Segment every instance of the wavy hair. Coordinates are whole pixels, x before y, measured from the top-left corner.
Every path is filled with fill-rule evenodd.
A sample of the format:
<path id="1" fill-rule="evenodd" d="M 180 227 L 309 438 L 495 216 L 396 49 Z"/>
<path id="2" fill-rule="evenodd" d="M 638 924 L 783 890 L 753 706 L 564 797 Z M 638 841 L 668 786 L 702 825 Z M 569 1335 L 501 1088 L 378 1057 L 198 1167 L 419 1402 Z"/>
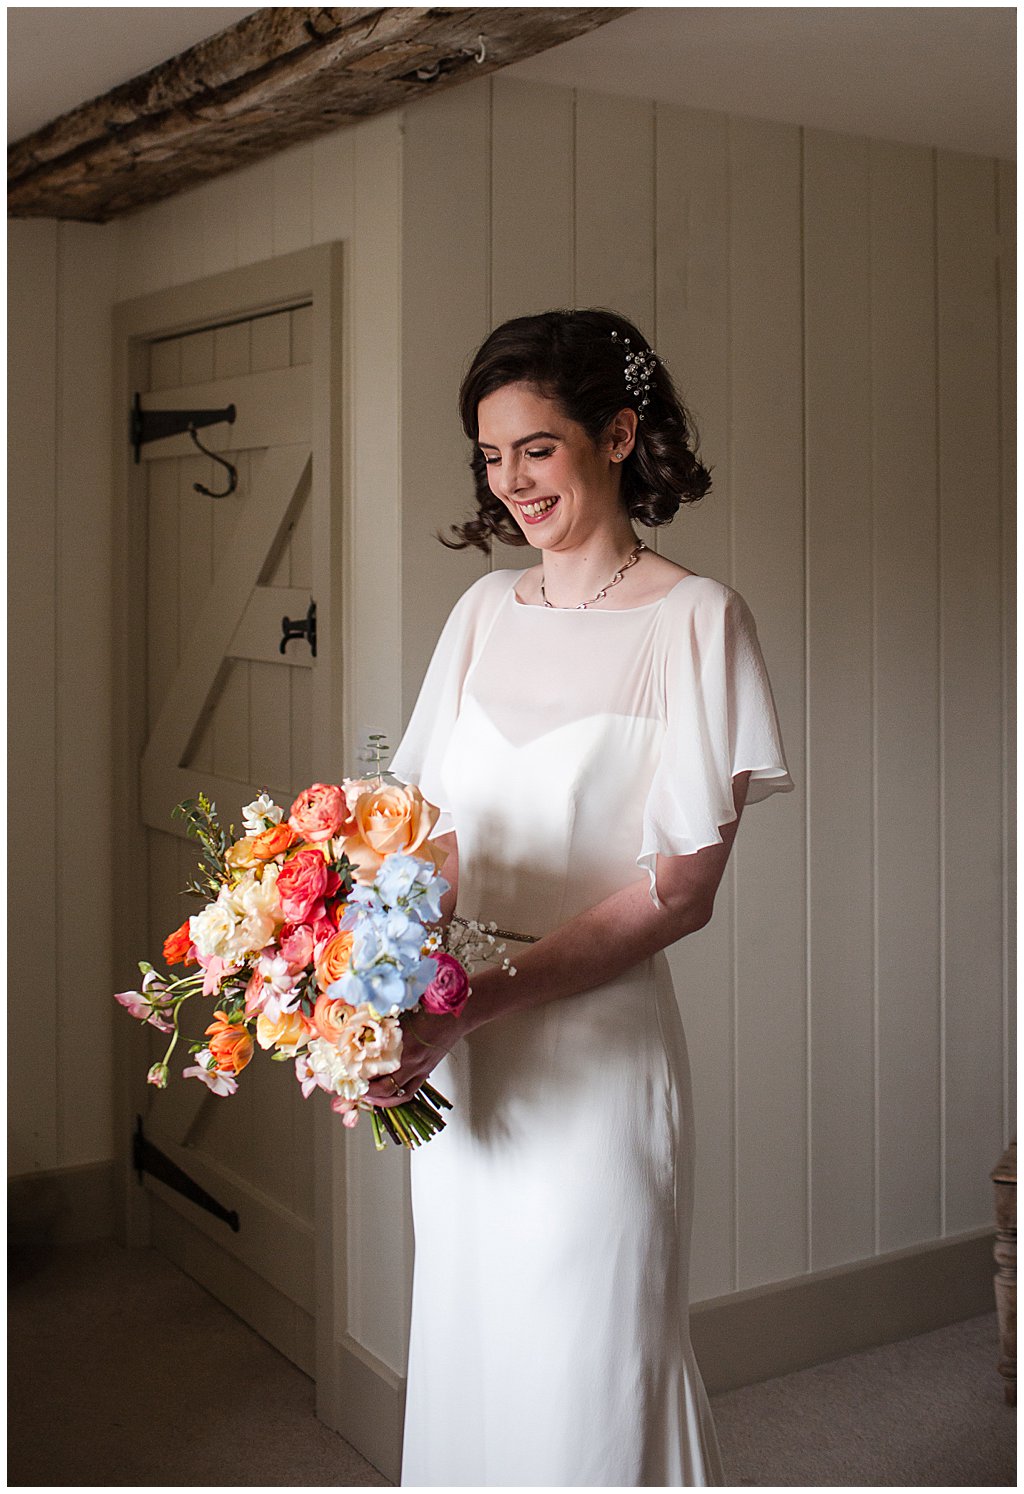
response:
<path id="1" fill-rule="evenodd" d="M 477 444 L 479 401 L 508 384 L 523 382 L 550 399 L 596 443 L 620 409 L 640 407 L 625 385 L 625 338 L 633 352 L 652 352 L 646 339 L 632 322 L 611 310 L 595 308 L 580 310 L 557 310 L 509 319 L 491 332 L 475 355 L 458 391 L 462 428 L 474 445 L 469 464 L 474 477 L 477 514 L 464 523 L 449 526 L 456 539 L 436 536 L 451 549 L 475 546 L 488 554 L 493 540 L 522 546 L 529 543 L 505 505 L 490 489 L 483 452 Z M 638 421 L 634 446 L 620 470 L 622 500 L 632 520 L 651 528 L 670 522 L 682 503 L 696 503 L 711 487 L 710 470 L 697 458 L 698 438 L 693 418 L 682 402 L 660 357 L 652 376 L 642 420 Z"/>

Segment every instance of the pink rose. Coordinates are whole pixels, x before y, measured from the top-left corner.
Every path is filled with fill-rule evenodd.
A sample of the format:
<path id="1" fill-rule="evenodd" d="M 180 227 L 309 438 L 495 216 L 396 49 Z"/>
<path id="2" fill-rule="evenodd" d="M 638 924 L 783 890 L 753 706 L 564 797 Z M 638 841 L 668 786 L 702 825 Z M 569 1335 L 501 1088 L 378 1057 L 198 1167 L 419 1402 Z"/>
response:
<path id="1" fill-rule="evenodd" d="M 266 1003 L 267 995 L 264 989 L 264 976 L 258 968 L 253 970 L 246 988 L 246 995 L 244 1015 L 248 1019 L 261 1013 Z"/>
<path id="2" fill-rule="evenodd" d="M 288 822 L 291 828 L 305 840 L 314 844 L 327 840 L 343 831 L 347 834 L 352 823 L 345 794 L 340 786 L 315 783 L 298 796 L 291 807 Z"/>
<path id="3" fill-rule="evenodd" d="M 313 961 L 314 936 L 312 928 L 307 924 L 288 924 L 282 927 L 279 937 L 279 950 L 293 974 L 298 973 L 306 969 Z"/>
<path id="4" fill-rule="evenodd" d="M 330 871 L 321 851 L 312 847 L 298 852 L 286 861 L 278 877 L 276 887 L 282 908 L 289 923 L 313 923 L 326 917 L 324 899 L 341 884 L 338 874 Z"/>
<path id="5" fill-rule="evenodd" d="M 431 1013 L 457 1016 L 462 1010 L 469 995 L 469 980 L 466 970 L 456 958 L 445 952 L 432 957 L 438 967 L 435 977 L 420 998 L 423 1008 Z"/>

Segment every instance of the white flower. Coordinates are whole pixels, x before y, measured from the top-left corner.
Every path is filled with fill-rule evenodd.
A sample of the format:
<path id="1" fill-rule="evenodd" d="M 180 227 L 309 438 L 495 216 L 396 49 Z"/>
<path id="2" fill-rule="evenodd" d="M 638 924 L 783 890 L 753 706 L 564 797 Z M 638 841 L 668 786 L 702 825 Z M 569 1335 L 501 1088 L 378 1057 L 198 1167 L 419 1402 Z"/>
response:
<path id="1" fill-rule="evenodd" d="M 237 920 L 233 912 L 219 897 L 217 901 L 209 905 L 200 913 L 191 917 L 189 922 L 191 938 L 198 954 L 205 956 L 217 956 L 230 962 L 230 956 L 235 952 L 229 947 L 237 925 Z"/>
<path id="2" fill-rule="evenodd" d="M 282 1015 L 289 1014 L 297 1009 L 301 1000 L 301 975 L 294 975 L 283 956 L 264 956 L 259 959 L 258 968 L 263 978 L 263 992 L 265 999 L 263 1010 L 269 1022 L 278 1022 Z"/>
<path id="3" fill-rule="evenodd" d="M 215 1062 L 209 1049 L 203 1049 L 196 1054 L 196 1064 L 183 1070 L 183 1077 L 197 1077 L 215 1094 L 222 1096 L 233 1095 L 237 1090 L 237 1081 L 231 1074 L 218 1072 L 214 1066 Z"/>
<path id="4" fill-rule="evenodd" d="M 281 823 L 284 811 L 264 792 L 255 800 L 243 808 L 242 814 L 247 836 L 253 837 L 271 825 Z"/>
<path id="5" fill-rule="evenodd" d="M 324 1038 L 312 1038 L 308 1044 L 304 1073 L 307 1078 L 312 1078 L 319 1087 L 347 1099 L 357 1099 L 367 1092 L 369 1085 L 368 1080 L 352 1076 L 343 1056 L 337 1047 Z"/>
<path id="6" fill-rule="evenodd" d="M 278 866 L 270 864 L 263 869 L 262 879 L 258 879 L 254 871 L 246 871 L 233 887 L 223 886 L 217 900 L 231 915 L 235 925 L 226 945 L 229 954 L 238 962 L 260 952 L 272 940 L 283 917 L 276 886 Z"/>

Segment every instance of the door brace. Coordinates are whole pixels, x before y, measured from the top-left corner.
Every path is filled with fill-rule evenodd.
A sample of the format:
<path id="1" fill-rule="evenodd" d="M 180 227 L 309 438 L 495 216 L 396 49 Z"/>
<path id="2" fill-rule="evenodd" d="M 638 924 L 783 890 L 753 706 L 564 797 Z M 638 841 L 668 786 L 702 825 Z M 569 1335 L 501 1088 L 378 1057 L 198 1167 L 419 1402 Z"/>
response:
<path id="1" fill-rule="evenodd" d="M 136 1130 L 133 1137 L 132 1160 L 141 1185 L 145 1172 L 227 1224 L 236 1233 L 240 1231 L 240 1221 L 237 1211 L 229 1210 L 204 1189 L 144 1135 L 142 1116 L 136 1117 Z"/>

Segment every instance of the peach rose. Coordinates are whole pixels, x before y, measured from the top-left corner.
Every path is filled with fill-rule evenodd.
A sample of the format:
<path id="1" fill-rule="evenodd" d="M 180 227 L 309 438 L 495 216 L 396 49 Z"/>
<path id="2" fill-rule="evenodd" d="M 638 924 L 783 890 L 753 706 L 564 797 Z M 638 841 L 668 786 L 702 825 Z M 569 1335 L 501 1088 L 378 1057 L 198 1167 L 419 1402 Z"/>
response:
<path id="1" fill-rule="evenodd" d="M 345 793 L 340 786 L 315 783 L 296 798 L 289 813 L 289 823 L 292 829 L 306 841 L 314 844 L 325 841 L 337 834 L 351 832 L 350 816 Z"/>
<path id="2" fill-rule="evenodd" d="M 353 805 L 355 833 L 345 839 L 345 852 L 356 869 L 356 880 L 371 883 L 385 856 L 394 853 L 414 855 L 439 867 L 447 854 L 427 839 L 439 815 L 439 810 L 425 799 L 416 785 L 398 785 L 380 784 L 360 794 Z"/>
<path id="3" fill-rule="evenodd" d="M 257 1017 L 256 1036 L 260 1047 L 265 1050 L 275 1046 L 292 1057 L 315 1031 L 313 1023 L 298 1011 L 282 1013 L 275 1022 L 263 1012 Z"/>
<path id="4" fill-rule="evenodd" d="M 318 985 L 322 991 L 339 978 L 349 966 L 354 938 L 353 932 L 342 931 L 333 935 L 321 949 L 316 960 L 316 975 Z"/>
<path id="5" fill-rule="evenodd" d="M 252 1038 L 244 1026 L 232 1024 L 224 1011 L 215 1011 L 215 1020 L 205 1031 L 210 1038 L 209 1049 L 219 1072 L 237 1074 L 247 1065 L 253 1056 L 254 1046 Z"/>
<path id="6" fill-rule="evenodd" d="M 257 863 L 257 858 L 253 848 L 253 840 L 247 837 L 236 842 L 225 852 L 225 861 L 227 865 L 236 870 L 244 870 L 254 867 Z"/>
<path id="7" fill-rule="evenodd" d="M 318 997 L 313 1010 L 312 1023 L 318 1034 L 328 1042 L 336 1045 L 347 1020 L 352 1016 L 354 1008 L 340 999 L 330 997 L 323 991 Z"/>
<path id="8" fill-rule="evenodd" d="M 287 824 L 282 823 L 270 826 L 247 840 L 253 855 L 257 861 L 268 861 L 288 850 L 297 838 L 293 829 Z"/>
<path id="9" fill-rule="evenodd" d="M 193 943 L 190 928 L 190 918 L 187 917 L 177 930 L 166 937 L 163 946 L 163 957 L 167 964 L 171 965 L 179 963 L 196 963 L 195 957 L 189 958 L 189 952 L 192 948 Z"/>

